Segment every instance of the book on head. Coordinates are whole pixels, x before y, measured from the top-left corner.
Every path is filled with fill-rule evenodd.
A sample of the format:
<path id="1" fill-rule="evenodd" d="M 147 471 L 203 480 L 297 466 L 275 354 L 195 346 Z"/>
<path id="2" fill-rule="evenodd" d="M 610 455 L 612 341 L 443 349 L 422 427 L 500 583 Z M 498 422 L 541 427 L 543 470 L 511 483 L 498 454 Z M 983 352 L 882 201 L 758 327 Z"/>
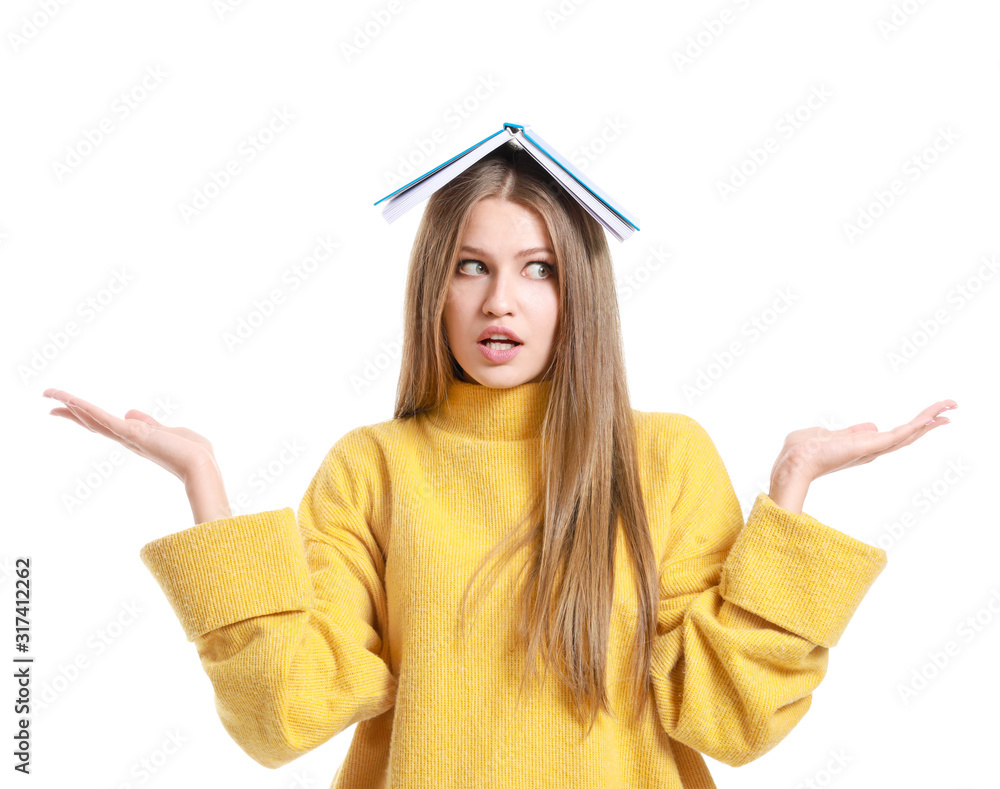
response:
<path id="1" fill-rule="evenodd" d="M 502 128 L 448 160 L 375 202 L 376 206 L 385 201 L 381 214 L 390 223 L 504 143 L 513 139 L 536 160 L 597 220 L 613 235 L 622 242 L 639 229 L 637 217 L 628 212 L 527 126 L 513 123 L 504 123 Z"/>

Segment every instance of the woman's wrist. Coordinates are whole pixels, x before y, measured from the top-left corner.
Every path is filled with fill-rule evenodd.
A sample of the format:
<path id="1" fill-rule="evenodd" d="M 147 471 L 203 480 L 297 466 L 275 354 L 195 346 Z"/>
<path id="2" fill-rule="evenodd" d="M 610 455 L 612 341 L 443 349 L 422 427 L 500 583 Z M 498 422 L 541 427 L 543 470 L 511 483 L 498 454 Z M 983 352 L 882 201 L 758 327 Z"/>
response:
<path id="1" fill-rule="evenodd" d="M 770 488 L 768 496 L 777 506 L 795 514 L 801 514 L 805 498 L 810 484 L 812 480 L 800 470 L 791 465 L 779 464 L 772 470 Z"/>
<path id="2" fill-rule="evenodd" d="M 231 517 L 231 511 L 221 475 L 217 473 L 202 473 L 190 476 L 185 483 L 185 489 L 189 499 L 195 524 L 199 524 L 218 519 Z"/>

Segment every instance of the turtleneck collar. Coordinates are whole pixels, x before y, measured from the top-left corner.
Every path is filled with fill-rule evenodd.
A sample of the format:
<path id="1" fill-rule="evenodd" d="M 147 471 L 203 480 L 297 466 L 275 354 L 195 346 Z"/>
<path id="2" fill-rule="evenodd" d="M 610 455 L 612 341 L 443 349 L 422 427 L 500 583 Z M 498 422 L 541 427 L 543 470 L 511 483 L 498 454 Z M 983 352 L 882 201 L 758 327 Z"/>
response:
<path id="1" fill-rule="evenodd" d="M 539 435 L 546 411 L 552 381 L 527 382 L 508 388 L 495 388 L 454 379 L 449 385 L 445 401 L 427 413 L 428 420 L 441 429 L 467 438 L 485 440 L 517 440 L 533 438 Z"/>

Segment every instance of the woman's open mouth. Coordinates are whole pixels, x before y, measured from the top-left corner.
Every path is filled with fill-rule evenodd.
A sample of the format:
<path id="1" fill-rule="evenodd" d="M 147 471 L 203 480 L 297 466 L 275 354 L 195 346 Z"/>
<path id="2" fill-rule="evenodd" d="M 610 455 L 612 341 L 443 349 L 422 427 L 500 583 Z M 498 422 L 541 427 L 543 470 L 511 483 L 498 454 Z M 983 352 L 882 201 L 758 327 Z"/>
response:
<path id="1" fill-rule="evenodd" d="M 508 340 L 503 341 L 487 339 L 479 342 L 478 345 L 484 356 L 489 360 L 498 363 L 503 363 L 515 357 L 523 344 Z"/>
<path id="2" fill-rule="evenodd" d="M 494 350 L 508 350 L 513 347 L 523 344 L 510 340 L 499 340 L 487 339 L 480 342 L 480 344 L 488 347 Z"/>

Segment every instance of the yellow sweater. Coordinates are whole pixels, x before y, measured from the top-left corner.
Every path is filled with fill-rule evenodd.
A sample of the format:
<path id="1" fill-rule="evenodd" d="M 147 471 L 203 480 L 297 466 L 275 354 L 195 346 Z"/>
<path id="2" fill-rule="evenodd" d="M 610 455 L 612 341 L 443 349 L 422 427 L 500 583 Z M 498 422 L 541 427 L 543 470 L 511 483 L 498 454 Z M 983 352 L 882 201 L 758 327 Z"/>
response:
<path id="1" fill-rule="evenodd" d="M 526 651 L 513 640 L 513 589 L 521 553 L 504 567 L 504 574 L 473 612 L 464 640 L 455 635 L 457 603 L 477 562 L 520 517 L 539 478 L 538 433 L 551 385 L 547 380 L 502 390 L 456 381 L 437 412 L 352 429 L 329 450 L 295 513 L 287 508 L 211 521 L 150 541 L 139 554 L 162 588 L 213 684 L 219 717 L 232 738 L 259 764 L 277 769 L 357 723 L 345 761 L 333 779 L 337 789 L 473 787 L 714 789 L 702 753 L 734 767 L 752 761 L 778 744 L 804 715 L 827 668 L 828 654 L 887 560 L 885 552 L 804 515 L 781 510 L 766 494 L 757 496 L 746 523 L 723 462 L 702 425 L 684 414 L 635 411 L 641 478 L 660 574 L 660 600 L 652 669 L 655 700 L 638 726 L 629 721 L 634 702 L 625 655 L 632 649 L 637 609 L 629 552 L 619 532 L 607 680 L 613 718 L 602 714 L 587 738 L 552 670 L 515 706 Z"/>

